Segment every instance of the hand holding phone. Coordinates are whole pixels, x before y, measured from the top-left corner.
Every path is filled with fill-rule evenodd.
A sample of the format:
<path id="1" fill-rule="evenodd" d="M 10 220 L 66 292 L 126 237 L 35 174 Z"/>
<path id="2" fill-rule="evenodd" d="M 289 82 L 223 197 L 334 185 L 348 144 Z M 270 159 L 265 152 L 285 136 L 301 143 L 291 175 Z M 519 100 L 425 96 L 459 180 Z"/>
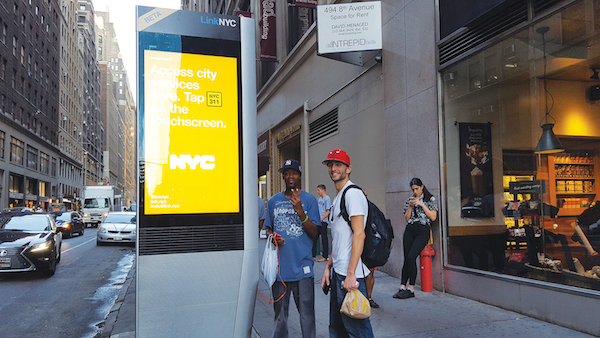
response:
<path id="1" fill-rule="evenodd" d="M 331 286 L 326 283 L 324 283 L 323 286 L 323 288 L 322 288 L 325 295 L 328 295 L 328 293 L 330 290 Z"/>

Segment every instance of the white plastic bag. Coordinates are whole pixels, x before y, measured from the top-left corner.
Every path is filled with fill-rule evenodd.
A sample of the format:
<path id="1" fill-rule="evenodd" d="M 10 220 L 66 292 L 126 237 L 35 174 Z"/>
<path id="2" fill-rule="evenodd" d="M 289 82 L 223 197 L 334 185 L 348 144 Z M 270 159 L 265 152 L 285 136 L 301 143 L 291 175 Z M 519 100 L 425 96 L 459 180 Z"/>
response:
<path id="1" fill-rule="evenodd" d="M 268 285 L 272 286 L 276 279 L 279 264 L 278 259 L 278 255 L 277 248 L 275 244 L 273 244 L 273 233 L 268 236 L 263 256 L 261 270 Z"/>

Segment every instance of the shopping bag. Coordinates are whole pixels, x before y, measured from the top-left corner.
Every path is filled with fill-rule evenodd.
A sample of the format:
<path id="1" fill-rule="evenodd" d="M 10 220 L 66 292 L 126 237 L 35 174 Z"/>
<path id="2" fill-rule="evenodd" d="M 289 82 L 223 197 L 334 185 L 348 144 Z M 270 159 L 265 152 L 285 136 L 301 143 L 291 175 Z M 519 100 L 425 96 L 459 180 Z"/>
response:
<path id="1" fill-rule="evenodd" d="M 340 312 L 352 318 L 357 319 L 364 319 L 370 317 L 371 313 L 371 309 L 370 304 L 366 297 L 358 290 L 352 290 L 347 292 L 341 307 Z"/>
<path id="2" fill-rule="evenodd" d="M 276 245 L 273 242 L 273 233 L 268 236 L 263 256 L 261 270 L 267 283 L 271 287 L 275 281 L 278 271 L 278 264 L 279 266 L 278 257 L 278 253 Z"/>

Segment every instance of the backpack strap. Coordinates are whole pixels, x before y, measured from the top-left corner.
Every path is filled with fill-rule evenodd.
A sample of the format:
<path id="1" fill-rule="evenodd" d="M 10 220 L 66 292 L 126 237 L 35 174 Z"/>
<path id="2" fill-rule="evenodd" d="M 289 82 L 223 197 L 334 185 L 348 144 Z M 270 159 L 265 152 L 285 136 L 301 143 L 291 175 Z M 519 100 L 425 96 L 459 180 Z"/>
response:
<path id="1" fill-rule="evenodd" d="M 344 219 L 350 227 L 351 231 L 353 231 L 350 220 L 345 203 L 345 197 L 346 193 L 349 189 L 354 188 L 360 189 L 363 193 L 364 195 L 364 191 L 358 186 L 354 184 L 349 186 L 343 191 L 340 203 L 340 214 Z M 363 278 L 367 277 L 366 276 L 364 269 L 365 264 L 362 262 L 361 266 L 363 274 Z"/>
<path id="2" fill-rule="evenodd" d="M 349 216 L 345 203 L 345 196 L 347 191 L 352 188 L 356 188 L 362 190 L 359 186 L 353 184 L 344 189 L 342 193 L 340 204 L 340 214 L 348 224 L 351 228 L 351 222 Z"/>

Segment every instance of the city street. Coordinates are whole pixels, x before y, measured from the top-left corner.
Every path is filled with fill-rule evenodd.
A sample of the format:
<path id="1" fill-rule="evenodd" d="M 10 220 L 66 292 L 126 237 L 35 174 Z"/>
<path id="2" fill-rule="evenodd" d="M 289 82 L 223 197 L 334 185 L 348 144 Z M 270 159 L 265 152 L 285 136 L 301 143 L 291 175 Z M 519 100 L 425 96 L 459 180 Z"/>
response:
<path id="1" fill-rule="evenodd" d="M 54 276 L 47 278 L 34 273 L 18 274 L 0 274 L 0 331 L 4 337 L 93 337 L 103 329 L 104 321 L 118 294 L 135 258 L 135 250 L 134 246 L 96 245 L 96 228 L 86 228 L 83 236 L 64 239 L 62 247 L 62 257 Z"/>

